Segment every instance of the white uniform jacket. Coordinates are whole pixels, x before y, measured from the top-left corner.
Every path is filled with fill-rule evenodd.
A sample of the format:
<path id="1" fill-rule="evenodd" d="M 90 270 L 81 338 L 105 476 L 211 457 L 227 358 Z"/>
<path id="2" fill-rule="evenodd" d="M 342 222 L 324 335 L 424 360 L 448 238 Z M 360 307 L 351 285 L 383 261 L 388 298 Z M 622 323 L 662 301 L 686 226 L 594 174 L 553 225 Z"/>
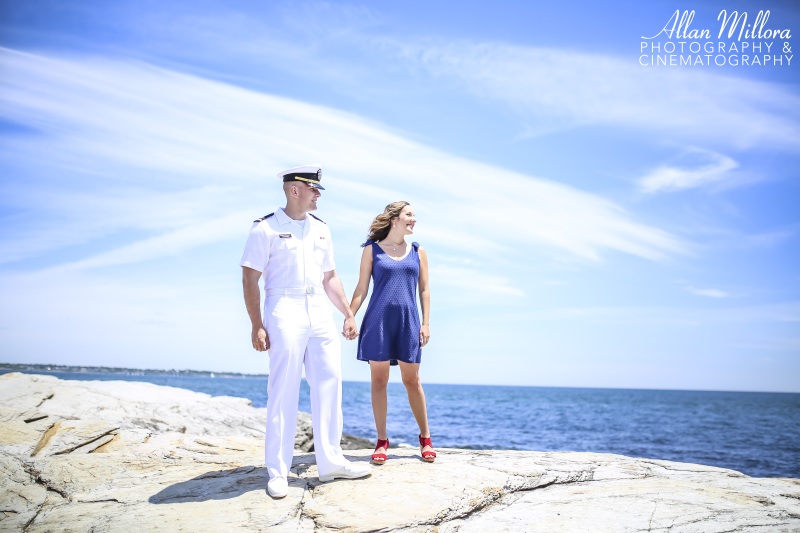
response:
<path id="1" fill-rule="evenodd" d="M 274 213 L 255 221 L 248 238 L 240 264 L 263 273 L 265 295 L 282 294 L 290 295 L 299 294 L 324 294 L 322 287 L 323 273 L 335 269 L 332 240 L 329 228 L 325 223 L 312 215 L 307 216 L 303 229 L 293 223 L 291 218 L 281 208 Z"/>

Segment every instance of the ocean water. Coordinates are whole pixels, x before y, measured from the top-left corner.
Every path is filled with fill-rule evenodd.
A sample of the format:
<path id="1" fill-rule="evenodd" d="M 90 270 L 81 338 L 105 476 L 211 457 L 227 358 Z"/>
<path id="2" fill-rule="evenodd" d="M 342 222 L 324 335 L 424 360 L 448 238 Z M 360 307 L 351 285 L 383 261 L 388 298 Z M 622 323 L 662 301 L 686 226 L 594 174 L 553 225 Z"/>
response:
<path id="1" fill-rule="evenodd" d="M 800 394 L 777 393 L 525 387 L 424 384 L 433 443 L 439 447 L 552 451 L 589 451 L 703 464 L 733 469 L 755 477 L 800 477 Z M 211 377 L 42 372 L 64 379 L 143 381 L 217 395 L 248 397 L 256 407 L 266 406 L 266 377 Z M 375 439 L 369 383 L 345 382 L 343 386 L 344 432 Z M 418 431 L 402 384 L 389 383 L 388 432 L 392 445 L 416 445 Z M 300 397 L 300 410 L 310 411 L 309 386 L 303 381 Z"/>

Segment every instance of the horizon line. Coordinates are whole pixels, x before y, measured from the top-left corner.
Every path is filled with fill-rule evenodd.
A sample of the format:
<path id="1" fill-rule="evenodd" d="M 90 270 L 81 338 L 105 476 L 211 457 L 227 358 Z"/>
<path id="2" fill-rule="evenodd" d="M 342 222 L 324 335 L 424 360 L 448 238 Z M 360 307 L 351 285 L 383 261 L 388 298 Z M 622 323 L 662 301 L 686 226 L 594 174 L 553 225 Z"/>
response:
<path id="1" fill-rule="evenodd" d="M 269 374 L 255 374 L 231 371 L 219 371 L 184 369 L 143 369 L 127 367 L 113 367 L 89 365 L 74 365 L 31 363 L 10 363 L 0 362 L 0 375 L 10 372 L 34 373 L 16 367 L 28 367 L 27 370 L 35 371 L 68 373 L 80 375 L 86 373 L 91 373 L 92 369 L 101 370 L 116 370 L 121 372 L 98 372 L 96 373 L 127 375 L 123 371 L 133 371 L 142 372 L 138 375 L 168 375 L 184 373 L 207 374 L 219 375 L 220 378 L 230 377 L 268 378 Z M 425 385 L 469 386 L 476 387 L 515 387 L 548 389 L 579 389 L 665 392 L 696 392 L 729 393 L 778 394 L 800 394 L 800 391 L 773 391 L 751 390 L 711 389 L 688 389 L 684 388 L 640 387 L 583 386 L 569 385 L 531 385 L 487 383 L 444 383 L 430 382 Z M 370 380 L 357 380 L 349 379 L 341 382 L 346 383 L 370 383 Z M 68 370 L 77 368 L 81 370 Z M 307 381 L 304 376 L 302 380 Z M 40 367 L 49 367 L 46 369 Z"/>

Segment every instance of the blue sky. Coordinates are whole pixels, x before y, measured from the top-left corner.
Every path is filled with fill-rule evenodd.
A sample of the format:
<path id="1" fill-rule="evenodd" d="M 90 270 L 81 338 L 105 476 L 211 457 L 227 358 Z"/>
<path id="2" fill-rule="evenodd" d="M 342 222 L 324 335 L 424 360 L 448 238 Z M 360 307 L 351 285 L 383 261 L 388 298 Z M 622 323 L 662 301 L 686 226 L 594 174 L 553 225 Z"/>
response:
<path id="1" fill-rule="evenodd" d="M 580 2 L 387 2 L 351 3 L 207 1 L 112 2 L 64 1 L 8 2 L 0 0 L 0 361 L 266 373 L 267 358 L 251 349 L 238 263 L 251 221 L 284 203 L 275 172 L 311 161 L 321 163 L 326 187 L 318 214 L 332 226 L 338 269 L 349 297 L 356 283 L 361 241 L 372 218 L 394 199 L 411 201 L 419 218 L 415 238 L 428 249 L 431 267 L 432 338 L 421 365 L 424 382 L 563 386 L 800 391 L 800 184 L 800 67 L 793 62 L 777 66 L 641 66 L 641 37 L 657 35 L 677 9 L 668 2 L 613 2 L 589 7 Z M 736 2 L 752 23 L 759 10 L 771 10 L 766 28 L 790 31 L 791 37 L 773 42 L 772 56 L 794 48 L 800 27 L 800 9 L 792 3 Z M 699 1 L 679 8 L 696 11 L 693 28 L 710 28 L 717 43 L 718 14 L 731 5 Z M 355 343 L 343 344 L 344 379 L 368 380 L 368 366 L 355 360 Z"/>

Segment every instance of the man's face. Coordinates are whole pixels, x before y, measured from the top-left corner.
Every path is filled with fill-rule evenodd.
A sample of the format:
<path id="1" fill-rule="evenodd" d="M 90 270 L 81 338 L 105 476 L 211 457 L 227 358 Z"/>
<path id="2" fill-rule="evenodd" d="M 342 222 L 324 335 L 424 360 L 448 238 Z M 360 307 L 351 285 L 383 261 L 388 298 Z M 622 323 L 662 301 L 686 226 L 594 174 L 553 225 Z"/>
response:
<path id="1" fill-rule="evenodd" d="M 298 185 L 298 195 L 300 206 L 306 211 L 312 211 L 317 209 L 317 200 L 321 195 L 321 191 L 315 187 L 301 181 Z"/>

